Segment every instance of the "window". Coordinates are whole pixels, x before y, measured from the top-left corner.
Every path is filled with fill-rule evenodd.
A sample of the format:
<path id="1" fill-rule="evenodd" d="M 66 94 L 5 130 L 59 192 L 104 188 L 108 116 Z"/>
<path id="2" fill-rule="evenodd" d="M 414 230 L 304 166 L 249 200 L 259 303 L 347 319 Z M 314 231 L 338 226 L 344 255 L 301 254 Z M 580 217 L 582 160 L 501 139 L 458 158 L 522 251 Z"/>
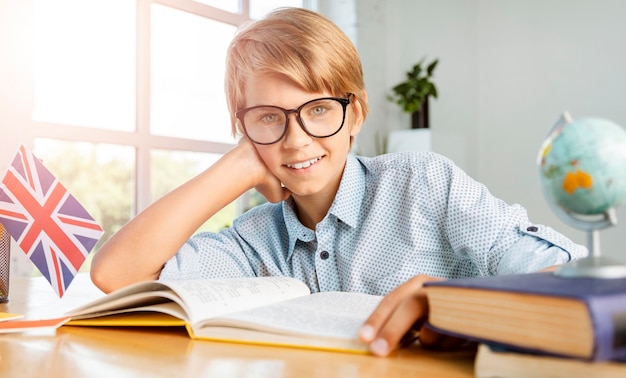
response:
<path id="1" fill-rule="evenodd" d="M 32 86 L 32 98 L 26 102 L 30 121 L 21 133 L 9 141 L 33 146 L 34 152 L 105 228 L 105 234 L 96 249 L 132 217 L 156 199 L 208 167 L 237 142 L 230 133 L 230 122 L 223 91 L 223 76 L 226 47 L 240 24 L 258 17 L 279 6 L 315 6 L 310 0 L 277 0 L 137 0 L 8 0 L 15 4 L 32 1 L 32 15 L 22 15 L 24 24 L 32 25 L 32 30 L 22 32 L 25 37 L 32 37 L 32 60 L 25 66 L 32 69 L 32 82 L 26 80 L 23 85 Z M 215 231 L 231 223 L 239 208 L 253 206 L 259 195 L 245 195 L 245 204 L 231 204 L 200 229 Z M 16 109 L 14 118 L 26 118 Z M 88 260 L 81 269 L 87 270 L 91 264 Z"/>

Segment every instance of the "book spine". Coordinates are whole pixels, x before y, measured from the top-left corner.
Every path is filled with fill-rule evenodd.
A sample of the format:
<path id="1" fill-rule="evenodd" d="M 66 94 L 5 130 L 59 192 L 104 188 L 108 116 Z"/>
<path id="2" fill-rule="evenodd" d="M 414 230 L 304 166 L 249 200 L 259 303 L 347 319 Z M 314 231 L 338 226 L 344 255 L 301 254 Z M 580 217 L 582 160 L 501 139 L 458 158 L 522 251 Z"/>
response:
<path id="1" fill-rule="evenodd" d="M 622 359 L 626 358 L 626 294 L 611 296 L 600 296 L 593 298 L 587 298 L 587 304 L 591 316 L 594 329 L 595 346 L 592 360 L 601 360 Z"/>

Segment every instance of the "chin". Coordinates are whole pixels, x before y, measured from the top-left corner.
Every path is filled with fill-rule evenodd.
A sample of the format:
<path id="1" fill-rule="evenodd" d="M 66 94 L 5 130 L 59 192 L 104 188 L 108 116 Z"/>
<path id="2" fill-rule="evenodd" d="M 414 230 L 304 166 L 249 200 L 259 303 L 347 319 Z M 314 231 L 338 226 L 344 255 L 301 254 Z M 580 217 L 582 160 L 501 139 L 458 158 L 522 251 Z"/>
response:
<path id="1" fill-rule="evenodd" d="M 289 189 L 294 197 L 306 197 L 315 195 L 319 193 L 320 192 L 319 188 L 310 188 L 312 187 L 300 188 L 296 187 L 295 189 Z"/>

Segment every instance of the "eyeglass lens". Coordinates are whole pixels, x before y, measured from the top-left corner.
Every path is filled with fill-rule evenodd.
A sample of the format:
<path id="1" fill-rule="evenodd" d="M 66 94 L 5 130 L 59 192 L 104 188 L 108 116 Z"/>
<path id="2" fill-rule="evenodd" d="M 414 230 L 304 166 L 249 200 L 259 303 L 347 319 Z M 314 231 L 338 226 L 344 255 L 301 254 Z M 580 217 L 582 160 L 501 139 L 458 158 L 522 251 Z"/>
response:
<path id="1" fill-rule="evenodd" d="M 330 98 L 312 100 L 304 104 L 296 110 L 298 121 L 307 133 L 315 137 L 326 137 L 334 134 L 340 129 L 343 123 L 345 115 L 345 106 L 338 99 Z M 291 112 L 279 107 L 269 106 L 261 106 L 252 108 L 245 112 L 242 121 L 249 138 L 258 143 L 273 143 L 281 139 L 285 132 L 288 124 L 288 114 Z"/>

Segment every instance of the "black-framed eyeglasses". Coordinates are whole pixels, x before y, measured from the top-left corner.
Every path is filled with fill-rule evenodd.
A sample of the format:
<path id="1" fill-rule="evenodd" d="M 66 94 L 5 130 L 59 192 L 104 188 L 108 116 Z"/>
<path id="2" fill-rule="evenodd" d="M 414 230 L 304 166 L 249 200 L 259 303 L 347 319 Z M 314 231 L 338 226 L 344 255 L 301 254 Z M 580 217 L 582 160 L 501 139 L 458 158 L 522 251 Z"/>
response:
<path id="1" fill-rule="evenodd" d="M 315 99 L 307 102 L 294 109 L 286 109 L 276 106 L 265 105 L 250 107 L 236 111 L 235 116 L 240 122 L 247 137 L 254 143 L 265 145 L 276 143 L 283 138 L 286 133 L 289 122 L 289 115 L 295 112 L 298 123 L 307 134 L 316 138 L 324 138 L 332 136 L 338 133 L 344 124 L 347 105 L 351 102 L 352 93 L 345 98 L 337 97 L 327 97 Z"/>

